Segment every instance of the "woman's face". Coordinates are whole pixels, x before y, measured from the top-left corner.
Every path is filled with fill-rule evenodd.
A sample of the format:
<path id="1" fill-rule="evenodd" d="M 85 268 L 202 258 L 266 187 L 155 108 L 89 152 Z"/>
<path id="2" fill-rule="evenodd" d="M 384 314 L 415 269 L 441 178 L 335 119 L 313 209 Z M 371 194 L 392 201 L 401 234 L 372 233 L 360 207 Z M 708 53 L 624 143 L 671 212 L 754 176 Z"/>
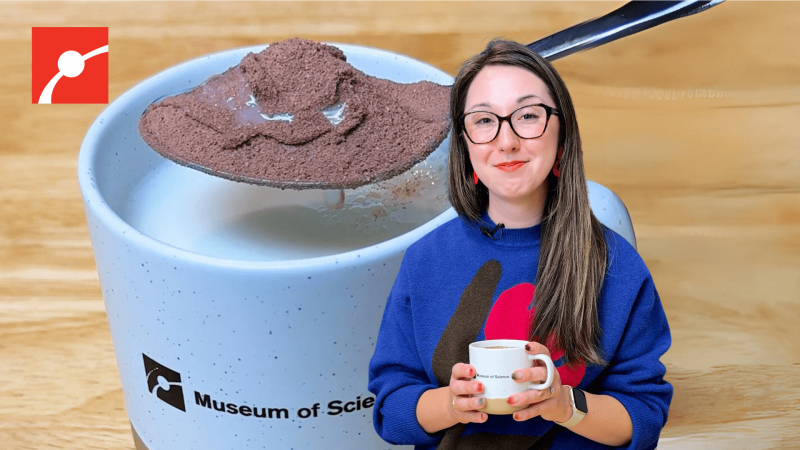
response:
<path id="1" fill-rule="evenodd" d="M 560 122 L 556 116 L 551 116 L 544 134 L 537 139 L 520 139 L 505 120 L 501 125 L 499 134 L 493 141 L 483 144 L 474 144 L 465 136 L 472 165 L 479 178 L 489 190 L 489 201 L 500 199 L 509 203 L 521 203 L 530 201 L 537 196 L 532 194 L 544 195 L 546 191 L 545 181 L 554 164 L 557 152 Z M 465 114 L 474 111 L 489 111 L 503 118 L 522 106 L 541 104 L 557 107 L 543 81 L 531 71 L 515 66 L 486 66 L 476 75 L 467 92 Z M 502 164 L 516 161 L 522 164 L 504 168 Z"/>

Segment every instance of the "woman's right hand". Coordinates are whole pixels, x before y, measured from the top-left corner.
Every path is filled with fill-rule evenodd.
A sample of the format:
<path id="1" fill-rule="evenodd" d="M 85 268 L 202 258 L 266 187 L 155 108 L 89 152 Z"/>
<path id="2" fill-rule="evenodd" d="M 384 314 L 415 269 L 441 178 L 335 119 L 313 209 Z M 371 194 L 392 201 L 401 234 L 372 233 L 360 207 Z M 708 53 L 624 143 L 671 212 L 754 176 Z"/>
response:
<path id="1" fill-rule="evenodd" d="M 448 405 L 448 409 L 451 413 L 453 419 L 461 423 L 484 423 L 487 419 L 487 414 L 478 411 L 485 406 L 485 399 L 482 397 L 471 397 L 471 395 L 483 393 L 484 387 L 482 383 L 471 379 L 476 375 L 476 369 L 472 365 L 461 363 L 456 363 L 452 369 L 449 387 L 449 394 L 450 405 Z"/>

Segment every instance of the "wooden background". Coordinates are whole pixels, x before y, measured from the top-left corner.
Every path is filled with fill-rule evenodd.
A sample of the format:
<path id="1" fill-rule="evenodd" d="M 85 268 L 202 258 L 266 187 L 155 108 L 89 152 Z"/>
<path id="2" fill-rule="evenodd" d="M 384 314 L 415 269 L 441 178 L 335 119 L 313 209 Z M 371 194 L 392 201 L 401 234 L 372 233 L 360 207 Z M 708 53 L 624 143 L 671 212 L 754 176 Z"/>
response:
<path id="1" fill-rule="evenodd" d="M 800 125 L 800 2 L 727 2 L 710 10 L 556 62 L 577 104 L 589 178 L 611 188 L 623 199 L 632 215 L 640 252 L 652 272 L 672 328 L 673 346 L 663 359 L 676 392 L 659 448 L 800 448 Z M 31 26 L 109 26 L 109 99 L 114 99 L 136 83 L 168 67 L 203 54 L 298 36 L 317 40 L 373 46 L 409 55 L 454 74 L 459 63 L 481 50 L 490 38 L 500 36 L 526 43 L 614 9 L 622 2 L 463 3 L 85 3 L 0 3 L 0 235 L 0 447 L 7 449 L 129 449 L 133 447 L 76 176 L 76 156 L 86 130 L 105 105 L 31 105 Z"/>

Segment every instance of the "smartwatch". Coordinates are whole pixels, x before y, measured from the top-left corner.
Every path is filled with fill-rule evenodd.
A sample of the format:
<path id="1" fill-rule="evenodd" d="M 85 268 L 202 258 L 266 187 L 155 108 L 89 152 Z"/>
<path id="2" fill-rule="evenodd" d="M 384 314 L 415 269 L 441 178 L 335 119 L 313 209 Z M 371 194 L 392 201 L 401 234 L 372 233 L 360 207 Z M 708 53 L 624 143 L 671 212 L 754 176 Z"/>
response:
<path id="1" fill-rule="evenodd" d="M 570 419 L 565 422 L 554 422 L 557 424 L 567 428 L 570 428 L 579 423 L 585 416 L 588 412 L 588 409 L 584 392 L 580 390 L 567 385 L 562 386 L 568 390 L 569 394 L 570 403 L 573 413 Z"/>

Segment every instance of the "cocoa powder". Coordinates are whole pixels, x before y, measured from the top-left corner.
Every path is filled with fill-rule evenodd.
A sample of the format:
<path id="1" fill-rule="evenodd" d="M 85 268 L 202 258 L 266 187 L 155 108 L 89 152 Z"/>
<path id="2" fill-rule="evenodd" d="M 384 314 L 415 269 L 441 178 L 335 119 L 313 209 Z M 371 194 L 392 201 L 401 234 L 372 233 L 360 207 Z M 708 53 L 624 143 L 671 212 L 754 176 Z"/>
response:
<path id="1" fill-rule="evenodd" d="M 410 84 L 402 84 L 366 75 L 346 62 L 346 56 L 337 47 L 295 38 L 272 44 L 263 51 L 246 55 L 240 63 L 185 94 L 176 95 L 150 105 L 139 120 L 139 132 L 150 147 L 164 156 L 181 164 L 233 180 L 284 188 L 305 189 L 353 188 L 397 176 L 424 159 L 443 141 L 450 129 L 448 110 L 450 87 L 426 81 Z"/>

